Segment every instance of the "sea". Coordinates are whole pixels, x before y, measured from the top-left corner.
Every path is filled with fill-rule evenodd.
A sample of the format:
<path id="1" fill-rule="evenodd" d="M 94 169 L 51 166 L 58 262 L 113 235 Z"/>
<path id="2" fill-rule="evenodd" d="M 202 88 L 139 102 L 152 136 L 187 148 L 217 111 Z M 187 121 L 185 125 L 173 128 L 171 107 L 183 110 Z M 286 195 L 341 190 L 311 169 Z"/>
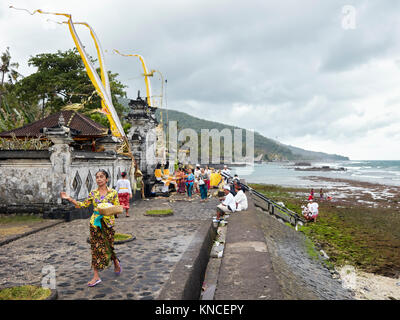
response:
<path id="1" fill-rule="evenodd" d="M 336 169 L 344 168 L 346 170 L 340 171 L 298 171 L 294 168 L 310 168 L 306 166 L 295 165 L 297 162 L 271 162 L 260 164 L 254 164 L 254 166 L 238 167 L 231 167 L 232 174 L 238 174 L 239 177 L 244 179 L 248 183 L 256 183 L 269 184 L 292 187 L 317 187 L 321 186 L 321 182 L 308 179 L 307 177 L 313 176 L 344 179 L 374 183 L 393 186 L 400 186 L 400 160 L 386 160 L 355 160 L 353 161 L 317 162 L 307 162 L 311 164 L 311 167 L 316 167 L 320 168 L 326 166 Z M 323 186 L 338 184 L 334 182 L 326 183 L 324 181 Z"/>

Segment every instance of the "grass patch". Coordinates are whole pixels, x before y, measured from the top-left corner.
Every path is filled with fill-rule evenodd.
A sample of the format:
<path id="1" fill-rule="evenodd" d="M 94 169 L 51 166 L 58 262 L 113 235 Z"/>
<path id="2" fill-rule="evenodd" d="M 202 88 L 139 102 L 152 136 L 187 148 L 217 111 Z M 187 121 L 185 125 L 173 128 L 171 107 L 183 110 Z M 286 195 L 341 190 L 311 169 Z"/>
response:
<path id="1" fill-rule="evenodd" d="M 123 241 L 128 240 L 132 238 L 132 235 L 129 234 L 115 233 L 114 237 L 114 241 Z"/>
<path id="2" fill-rule="evenodd" d="M 32 215 L 18 215 L 14 216 L 4 216 L 0 217 L 0 225 L 4 225 L 12 223 L 23 223 L 40 222 L 44 221 L 44 219 L 40 217 Z"/>
<path id="3" fill-rule="evenodd" d="M 146 215 L 169 215 L 173 214 L 173 210 L 171 209 L 161 209 L 157 210 L 148 210 L 146 211 Z"/>
<path id="4" fill-rule="evenodd" d="M 17 287 L 7 288 L 0 291 L 0 300 L 43 300 L 47 298 L 51 295 L 51 290 L 46 288 L 39 287 L 28 285 L 24 285 L 26 286 L 21 286 Z"/>
<path id="5" fill-rule="evenodd" d="M 378 208 L 372 208 L 355 202 L 352 205 L 332 202 L 319 202 L 319 214 L 317 223 L 307 223 L 303 226 L 299 227 L 299 231 L 303 232 L 312 243 L 323 249 L 330 256 L 330 261 L 323 261 L 330 266 L 339 266 L 350 264 L 364 271 L 391 277 L 400 277 L 400 215 L 392 209 Z M 306 200 L 309 190 L 305 189 L 287 188 L 269 185 L 250 185 L 255 189 L 277 202 L 282 201 L 286 207 L 301 214 L 301 205 L 306 204 Z M 312 255 L 311 245 L 306 243 L 307 251 Z"/>
<path id="6" fill-rule="evenodd" d="M 273 185 L 250 184 L 250 187 L 254 188 L 257 191 L 263 194 L 268 198 L 276 202 L 283 202 L 286 208 L 295 212 L 300 213 L 302 212 L 301 206 L 304 201 L 300 198 L 294 195 L 301 192 L 307 193 L 309 189 L 292 188 Z"/>
<path id="7" fill-rule="evenodd" d="M 314 259 L 318 260 L 319 255 L 317 251 L 313 242 L 308 238 L 306 238 L 306 242 L 305 243 L 306 247 L 306 251 L 311 258 Z"/>

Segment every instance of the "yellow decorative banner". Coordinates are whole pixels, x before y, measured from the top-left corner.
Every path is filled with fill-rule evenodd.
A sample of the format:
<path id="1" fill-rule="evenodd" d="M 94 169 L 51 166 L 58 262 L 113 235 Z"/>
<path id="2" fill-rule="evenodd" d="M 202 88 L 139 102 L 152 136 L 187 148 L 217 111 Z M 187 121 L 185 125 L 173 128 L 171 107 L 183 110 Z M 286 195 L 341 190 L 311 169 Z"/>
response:
<path id="1" fill-rule="evenodd" d="M 107 69 L 105 65 L 105 61 L 103 51 L 101 47 L 100 43 L 94 31 L 91 27 L 90 25 L 85 22 L 74 22 L 74 25 L 79 24 L 86 26 L 90 31 L 90 33 L 95 44 L 96 49 L 100 65 L 101 74 L 101 78 L 103 85 L 106 90 L 106 91 L 110 98 L 111 100 L 111 92 L 108 74 Z M 107 108 L 105 105 L 103 100 L 101 101 L 102 105 L 102 112 L 107 115 L 108 119 L 112 115 L 109 113 Z M 62 22 L 65 23 L 67 22 Z"/>
<path id="2" fill-rule="evenodd" d="M 115 52 L 123 56 L 135 56 L 139 58 L 142 64 L 142 65 L 144 72 L 146 88 L 147 96 L 147 102 L 149 106 L 153 106 L 152 102 L 151 101 L 152 92 L 151 91 L 151 86 L 150 81 L 148 77 L 153 76 L 153 72 L 149 73 L 145 63 L 144 59 L 141 55 L 137 54 L 123 54 L 118 51 L 119 50 L 114 49 L 114 53 Z"/>
<path id="3" fill-rule="evenodd" d="M 71 35 L 83 61 L 88 75 L 98 94 L 101 97 L 103 110 L 109 119 L 112 135 L 118 137 L 123 137 L 127 139 L 117 113 L 112 102 L 109 84 L 108 75 L 104 65 L 104 57 L 96 35 L 91 27 L 86 23 L 79 23 L 86 25 L 90 30 L 92 37 L 94 40 L 99 58 L 101 69 L 101 76 L 103 81 L 101 81 L 94 67 L 89 59 L 77 34 L 70 14 L 45 12 L 40 9 L 33 11 L 32 13 L 25 9 L 20 9 L 9 6 L 12 8 L 25 11 L 32 15 L 36 13 L 63 16 L 68 18 L 68 21 L 63 23 L 69 24 L 68 25 Z"/>

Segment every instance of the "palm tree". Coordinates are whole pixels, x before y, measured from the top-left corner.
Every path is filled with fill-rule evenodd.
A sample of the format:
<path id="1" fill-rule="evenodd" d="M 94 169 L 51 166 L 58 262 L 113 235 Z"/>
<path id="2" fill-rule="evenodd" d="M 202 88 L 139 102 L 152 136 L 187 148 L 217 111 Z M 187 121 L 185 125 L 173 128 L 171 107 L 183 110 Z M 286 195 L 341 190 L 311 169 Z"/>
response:
<path id="1" fill-rule="evenodd" d="M 17 63 L 12 63 L 11 60 L 11 56 L 9 51 L 9 47 L 8 46 L 5 52 L 1 54 L 0 58 L 1 62 L 0 67 L 0 71 L 2 74 L 1 82 L 1 86 L 5 85 L 4 84 L 4 79 L 7 73 L 8 75 L 8 79 L 10 84 L 13 84 L 13 81 L 16 81 L 19 76 L 21 76 L 19 72 L 16 70 L 19 66 L 19 64 Z"/>
<path id="2" fill-rule="evenodd" d="M 11 62 L 11 56 L 9 51 L 9 47 L 7 47 L 6 51 L 1 54 L 0 59 L 0 70 L 1 74 L 0 93 L 0 107 L 2 104 L 2 96 L 4 92 L 5 88 L 4 87 L 4 81 L 7 74 L 8 77 L 8 82 L 12 85 L 21 75 L 16 69 L 20 66 L 18 65 L 20 64 Z"/>

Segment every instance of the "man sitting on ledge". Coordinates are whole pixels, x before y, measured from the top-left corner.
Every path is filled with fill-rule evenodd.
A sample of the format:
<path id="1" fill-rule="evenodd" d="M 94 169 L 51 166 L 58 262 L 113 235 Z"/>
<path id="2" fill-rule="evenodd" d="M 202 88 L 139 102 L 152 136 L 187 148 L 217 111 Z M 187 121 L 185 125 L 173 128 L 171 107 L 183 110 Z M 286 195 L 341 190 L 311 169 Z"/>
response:
<path id="1" fill-rule="evenodd" d="M 217 220 L 220 220 L 220 217 L 226 213 L 236 212 L 236 203 L 233 195 L 230 191 L 230 189 L 229 185 L 225 185 L 224 188 L 225 197 L 223 198 L 223 202 L 217 206 Z"/>
<path id="2" fill-rule="evenodd" d="M 236 211 L 243 211 L 248 209 L 248 203 L 247 198 L 243 190 L 239 184 L 235 184 L 235 190 L 236 194 L 234 197 L 234 199 L 236 203 Z"/>

